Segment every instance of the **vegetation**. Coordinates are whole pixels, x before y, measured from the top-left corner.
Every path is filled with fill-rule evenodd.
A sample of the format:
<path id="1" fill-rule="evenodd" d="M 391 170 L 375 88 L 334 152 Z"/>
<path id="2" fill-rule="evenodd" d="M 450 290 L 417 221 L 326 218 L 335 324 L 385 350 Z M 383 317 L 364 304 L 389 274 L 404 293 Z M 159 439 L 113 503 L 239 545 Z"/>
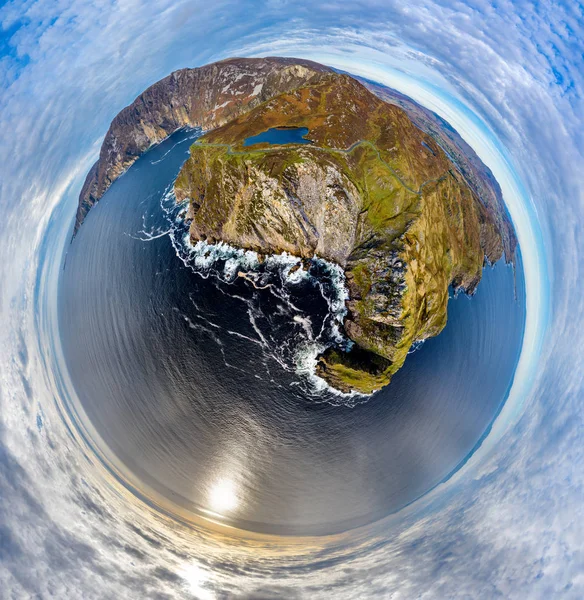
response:
<path id="1" fill-rule="evenodd" d="M 317 372 L 337 389 L 370 393 L 382 387 L 403 364 L 413 342 L 437 335 L 446 324 L 449 285 L 472 293 L 480 280 L 485 254 L 491 262 L 499 259 L 503 250 L 497 219 L 471 190 L 433 139 L 415 127 L 401 108 L 384 103 L 351 77 L 332 73 L 316 84 L 305 86 L 273 98 L 206 135 L 191 147 L 191 155 L 176 180 L 175 189 L 178 200 L 190 199 L 191 236 L 195 239 L 220 240 L 264 253 L 286 251 L 306 258 L 317 254 L 344 267 L 350 294 L 344 328 L 355 344 L 350 353 L 332 347 L 320 357 Z M 312 145 L 270 146 L 266 144 L 244 147 L 243 140 L 272 127 L 308 127 Z"/>

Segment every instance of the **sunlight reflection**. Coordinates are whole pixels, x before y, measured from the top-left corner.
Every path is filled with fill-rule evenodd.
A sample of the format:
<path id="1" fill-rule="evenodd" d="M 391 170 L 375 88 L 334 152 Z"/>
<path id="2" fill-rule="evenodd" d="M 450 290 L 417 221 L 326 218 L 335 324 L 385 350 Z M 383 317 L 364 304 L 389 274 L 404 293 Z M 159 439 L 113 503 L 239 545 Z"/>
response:
<path id="1" fill-rule="evenodd" d="M 216 512 L 221 514 L 232 511 L 236 508 L 239 502 L 236 491 L 236 488 L 232 480 L 226 479 L 220 479 L 214 483 L 210 490 L 209 497 L 209 501 L 211 509 Z"/>
<path id="2" fill-rule="evenodd" d="M 180 576 L 186 581 L 191 591 L 199 600 L 211 600 L 214 598 L 214 594 L 204 586 L 208 579 L 208 574 L 197 563 L 191 563 L 185 565 L 179 572 Z"/>

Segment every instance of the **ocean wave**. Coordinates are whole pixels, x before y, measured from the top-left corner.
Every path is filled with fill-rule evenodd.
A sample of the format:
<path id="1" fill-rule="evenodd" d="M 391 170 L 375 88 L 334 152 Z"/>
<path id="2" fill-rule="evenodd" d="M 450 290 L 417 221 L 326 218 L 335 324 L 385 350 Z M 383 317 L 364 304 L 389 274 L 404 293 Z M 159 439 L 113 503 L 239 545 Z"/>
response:
<path id="1" fill-rule="evenodd" d="M 344 334 L 343 323 L 347 313 L 346 304 L 349 294 L 343 269 L 338 265 L 315 255 L 307 260 L 286 252 L 260 256 L 257 252 L 236 247 L 224 242 L 210 243 L 206 241 L 191 242 L 186 214 L 187 203 L 178 203 L 171 184 L 162 194 L 161 206 L 169 224 L 168 234 L 177 255 L 184 265 L 203 278 L 211 277 L 227 286 L 223 291 L 247 304 L 248 320 L 258 339 L 231 330 L 229 334 L 246 338 L 262 347 L 266 359 L 274 361 L 283 369 L 296 375 L 298 379 L 293 382 L 303 393 L 316 401 L 352 406 L 370 397 L 357 392 L 345 393 L 332 387 L 316 373 L 318 356 L 332 345 L 347 350 L 354 344 Z M 302 285 L 309 285 L 316 289 L 328 308 L 327 313 L 319 324 L 293 300 Z M 287 320 L 294 332 L 278 337 L 274 323 L 275 315 L 263 313 L 259 299 L 261 293 L 270 293 L 280 302 L 277 316 Z M 244 297 L 229 287 L 244 279 L 254 291 L 250 297 Z M 269 365 L 264 362 L 269 377 Z"/>

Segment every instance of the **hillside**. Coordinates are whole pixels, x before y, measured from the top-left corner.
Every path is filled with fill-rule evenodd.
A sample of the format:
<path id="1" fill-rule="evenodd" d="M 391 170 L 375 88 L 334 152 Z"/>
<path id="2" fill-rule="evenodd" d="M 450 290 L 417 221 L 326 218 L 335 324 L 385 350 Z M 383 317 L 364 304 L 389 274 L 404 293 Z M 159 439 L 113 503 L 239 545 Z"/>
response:
<path id="1" fill-rule="evenodd" d="M 287 252 L 308 259 L 316 254 L 344 267 L 350 296 L 344 330 L 355 344 L 350 352 L 330 347 L 319 359 L 317 372 L 338 390 L 369 393 L 387 384 L 404 362 L 413 342 L 437 335 L 446 324 L 449 285 L 472 293 L 480 281 L 485 257 L 493 263 L 503 255 L 508 221 L 492 205 L 481 201 L 433 138 L 416 127 L 402 108 L 386 103 L 348 75 L 326 72 L 314 80 L 273 97 L 204 135 L 191 149 L 191 155 L 176 180 L 175 189 L 178 200 L 188 199 L 191 237 L 195 240 L 221 241 L 263 253 Z M 274 127 L 308 127 L 311 144 L 243 146 L 246 139 Z"/>

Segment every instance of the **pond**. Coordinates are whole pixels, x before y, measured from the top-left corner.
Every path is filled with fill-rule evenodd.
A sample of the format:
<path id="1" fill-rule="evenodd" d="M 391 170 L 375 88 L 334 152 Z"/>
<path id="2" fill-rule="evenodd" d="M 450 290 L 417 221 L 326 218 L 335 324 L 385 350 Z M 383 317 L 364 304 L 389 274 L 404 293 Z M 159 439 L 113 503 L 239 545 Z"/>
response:
<path id="1" fill-rule="evenodd" d="M 305 136 L 309 133 L 309 129 L 305 127 L 295 127 L 293 128 L 271 128 L 257 135 L 246 138 L 244 142 L 244 146 L 249 146 L 261 143 L 266 143 L 274 145 L 295 144 L 308 144 L 312 143 L 311 140 L 306 139 Z"/>

